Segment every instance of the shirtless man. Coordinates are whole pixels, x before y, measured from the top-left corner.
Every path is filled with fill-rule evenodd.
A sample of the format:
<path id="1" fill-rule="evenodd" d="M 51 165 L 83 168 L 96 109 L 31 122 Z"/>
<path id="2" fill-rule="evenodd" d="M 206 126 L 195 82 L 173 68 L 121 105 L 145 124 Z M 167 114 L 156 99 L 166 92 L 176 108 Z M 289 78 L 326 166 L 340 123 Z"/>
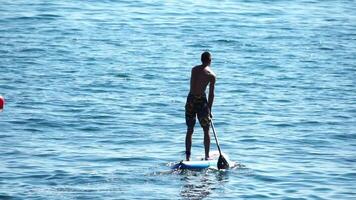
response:
<path id="1" fill-rule="evenodd" d="M 211 54 L 208 52 L 204 52 L 201 56 L 201 60 L 202 64 L 192 68 L 191 75 L 190 86 L 190 90 L 185 107 L 185 116 L 187 127 L 187 132 L 185 141 L 186 149 L 186 160 L 189 161 L 191 153 L 192 137 L 194 130 L 194 126 L 196 122 L 196 116 L 198 116 L 198 120 L 204 131 L 204 136 L 205 158 L 207 160 L 209 159 L 210 141 L 210 136 L 209 132 L 211 117 L 211 109 L 213 104 L 214 96 L 214 89 L 216 77 L 210 66 L 211 62 Z M 209 84 L 209 95 L 207 100 L 206 96 L 205 91 Z"/>

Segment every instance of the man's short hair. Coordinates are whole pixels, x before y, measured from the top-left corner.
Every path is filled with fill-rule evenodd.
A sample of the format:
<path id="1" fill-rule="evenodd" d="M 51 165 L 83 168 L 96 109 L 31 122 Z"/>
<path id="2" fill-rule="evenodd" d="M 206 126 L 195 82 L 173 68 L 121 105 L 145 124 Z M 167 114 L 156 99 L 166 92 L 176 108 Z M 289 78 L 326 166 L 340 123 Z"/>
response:
<path id="1" fill-rule="evenodd" d="M 211 61 L 211 54 L 209 52 L 205 51 L 206 52 L 202 53 L 201 58 L 201 62 L 203 63 L 207 63 Z"/>

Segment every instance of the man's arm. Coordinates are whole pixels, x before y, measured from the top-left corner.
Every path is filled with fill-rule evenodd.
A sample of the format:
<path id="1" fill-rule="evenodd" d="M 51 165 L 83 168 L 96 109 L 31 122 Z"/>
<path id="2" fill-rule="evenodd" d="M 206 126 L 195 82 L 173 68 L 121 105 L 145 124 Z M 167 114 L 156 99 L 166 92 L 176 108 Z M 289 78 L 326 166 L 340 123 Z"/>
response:
<path id="1" fill-rule="evenodd" d="M 215 83 L 216 79 L 215 75 L 212 75 L 211 78 L 209 87 L 209 91 L 208 104 L 210 111 L 211 112 L 214 99 L 214 95 Z"/>
<path id="2" fill-rule="evenodd" d="M 193 67 L 191 71 L 190 86 L 190 92 L 193 92 L 193 87 L 195 84 L 195 79 L 193 78 L 195 73 L 194 74 L 194 69 Z"/>

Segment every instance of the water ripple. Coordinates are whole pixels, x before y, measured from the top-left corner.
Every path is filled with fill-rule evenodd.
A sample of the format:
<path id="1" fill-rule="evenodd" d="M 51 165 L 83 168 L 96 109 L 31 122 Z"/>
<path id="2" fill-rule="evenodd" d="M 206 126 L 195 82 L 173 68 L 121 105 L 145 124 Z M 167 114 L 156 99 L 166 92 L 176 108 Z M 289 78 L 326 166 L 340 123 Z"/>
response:
<path id="1" fill-rule="evenodd" d="M 184 1 L 151 2 L 146 0 L 116 1 L 45 2 L 36 0 L 29 2 L 4 0 L 0 9 L 0 95 L 6 98 L 5 110 L 0 113 L 0 199 L 110 199 L 114 198 L 191 199 L 353 199 L 355 187 L 354 146 L 355 137 L 355 48 L 356 31 L 354 12 L 356 5 L 350 1 L 235 1 Z M 222 150 L 241 165 L 227 172 L 211 171 L 171 172 L 169 164 L 184 159 L 184 140 L 185 136 L 184 105 L 189 86 L 190 68 L 199 63 L 201 51 L 210 50 L 213 55 L 213 68 L 218 75 L 214 105 L 214 119 Z M 193 157 L 200 157 L 203 152 L 203 134 L 198 124 L 193 137 Z M 211 149 L 216 149 L 213 139 Z"/>

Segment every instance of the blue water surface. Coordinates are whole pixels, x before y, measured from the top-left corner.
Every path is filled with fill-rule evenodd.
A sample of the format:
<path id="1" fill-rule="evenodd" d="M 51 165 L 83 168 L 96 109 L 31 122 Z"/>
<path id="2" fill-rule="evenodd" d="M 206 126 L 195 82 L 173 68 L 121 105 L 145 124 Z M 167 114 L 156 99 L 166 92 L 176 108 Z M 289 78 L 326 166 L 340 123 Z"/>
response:
<path id="1" fill-rule="evenodd" d="M 0 114 L 0 199 L 356 199 L 356 3 L 352 0 L 328 1 L 317 0 L 271 1 L 235 0 L 190 1 L 108 0 L 19 1 L 1 0 L 0 5 L 0 94 L 6 98 L 5 110 Z M 200 54 L 207 49 L 213 54 L 212 68 L 217 75 L 214 109 L 214 120 L 222 150 L 242 166 L 228 171 L 207 170 L 182 172 L 170 170 L 171 164 L 183 158 L 185 132 L 184 105 L 189 88 L 190 68 L 200 62 Z M 193 140 L 192 154 L 195 159 L 204 153 L 202 129 L 197 125 Z M 212 141 L 212 151 L 217 149 Z"/>

